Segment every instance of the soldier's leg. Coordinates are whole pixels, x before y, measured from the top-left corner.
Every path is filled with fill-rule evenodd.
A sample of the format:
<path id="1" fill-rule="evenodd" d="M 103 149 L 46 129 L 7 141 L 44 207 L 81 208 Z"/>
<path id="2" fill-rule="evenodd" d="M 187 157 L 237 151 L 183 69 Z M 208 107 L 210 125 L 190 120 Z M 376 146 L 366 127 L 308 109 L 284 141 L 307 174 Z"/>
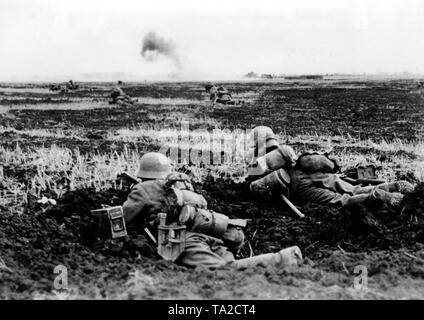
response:
<path id="1" fill-rule="evenodd" d="M 403 194 L 414 191 L 414 186 L 410 183 L 406 181 L 395 181 L 397 182 L 383 183 L 376 186 L 359 187 L 355 187 L 354 192 L 354 194 L 359 194 L 368 193 L 372 192 L 375 188 L 380 189 L 386 192 L 399 192 Z"/>
<path id="2" fill-rule="evenodd" d="M 388 204 L 392 206 L 397 206 L 401 204 L 404 197 L 404 195 L 398 192 L 388 192 L 380 188 L 376 188 L 370 193 L 370 197 L 371 201 L 379 202 L 381 203 L 382 202 Z"/>
<path id="3" fill-rule="evenodd" d="M 293 191 L 298 202 L 302 204 L 309 203 L 329 204 L 342 207 L 343 206 L 349 206 L 360 203 L 365 205 L 385 202 L 391 205 L 395 206 L 402 201 L 402 195 L 397 192 L 388 192 L 383 189 L 391 190 L 392 185 L 385 184 L 377 187 L 373 186 L 369 187 L 355 187 L 353 191 L 353 195 L 347 193 L 341 194 L 327 189 L 315 187 L 313 183 L 306 180 L 300 183 L 297 188 Z"/>
<path id="4" fill-rule="evenodd" d="M 402 181 L 398 181 L 389 183 L 384 183 L 377 186 L 376 188 L 383 190 L 387 192 L 398 192 L 404 194 L 411 192 L 414 190 L 414 186 L 410 183 L 407 181 L 400 180 Z"/>
<path id="5" fill-rule="evenodd" d="M 256 256 L 238 260 L 236 260 L 231 264 L 238 268 L 242 269 L 259 266 L 275 268 L 279 268 L 287 266 L 292 266 L 297 265 L 302 262 L 303 257 L 301 251 L 298 246 L 294 246 L 282 250 L 276 253 L 263 254 Z"/>
<path id="6" fill-rule="evenodd" d="M 373 190 L 377 187 L 375 186 L 369 186 L 363 187 L 359 186 L 355 186 L 353 190 L 353 195 L 368 194 Z"/>
<path id="7" fill-rule="evenodd" d="M 347 207 L 357 204 L 370 205 L 378 205 L 384 203 L 388 204 L 392 206 L 396 206 L 400 204 L 403 199 L 403 194 L 396 192 L 387 192 L 382 189 L 378 188 L 374 188 L 371 192 L 353 195 L 345 194 L 337 194 L 334 198 L 330 203 L 338 206 Z"/>
<path id="8" fill-rule="evenodd" d="M 188 267 L 192 267 L 203 266 L 209 268 L 216 268 L 221 267 L 235 260 L 234 256 L 223 244 L 223 242 L 218 239 L 201 234 L 193 233 L 188 232 L 186 236 L 186 246 L 178 261 L 181 264 Z"/>
<path id="9" fill-rule="evenodd" d="M 340 194 L 325 188 L 321 188 L 315 185 L 313 181 L 301 171 L 297 170 L 291 172 L 291 178 L 292 182 L 290 186 L 290 197 L 293 201 L 299 205 L 304 205 L 308 203 L 328 204 L 334 199 L 341 196 Z"/>
<path id="10" fill-rule="evenodd" d="M 352 206 L 356 204 L 362 204 L 366 205 L 370 203 L 371 203 L 369 199 L 369 193 L 362 193 L 364 194 L 350 195 L 348 194 L 340 195 L 334 198 L 330 203 L 339 207 L 348 207 Z"/>
<path id="11" fill-rule="evenodd" d="M 335 204 L 349 196 L 348 194 L 342 195 L 333 191 L 324 188 L 320 188 L 316 187 L 311 184 L 306 187 L 302 188 L 298 188 L 295 192 L 295 197 L 300 204 L 313 203 L 326 204 L 333 203 Z"/>
<path id="12" fill-rule="evenodd" d="M 245 237 L 243 232 L 241 228 L 239 227 L 233 226 L 229 226 L 226 231 L 222 237 L 223 240 L 225 245 L 232 253 L 237 254 L 243 246 Z"/>

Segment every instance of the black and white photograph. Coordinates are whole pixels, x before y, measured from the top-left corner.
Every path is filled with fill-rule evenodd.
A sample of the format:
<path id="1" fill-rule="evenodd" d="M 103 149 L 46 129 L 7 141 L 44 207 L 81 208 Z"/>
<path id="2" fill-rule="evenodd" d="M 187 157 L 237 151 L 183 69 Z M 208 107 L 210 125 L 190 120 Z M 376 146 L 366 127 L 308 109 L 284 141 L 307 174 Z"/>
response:
<path id="1" fill-rule="evenodd" d="M 424 300 L 424 2 L 420 0 L 197 0 L 0 0 L 0 300 L 162 300 L 160 312 L 172 318 L 260 317 L 266 310 L 260 301 L 307 300 Z"/>

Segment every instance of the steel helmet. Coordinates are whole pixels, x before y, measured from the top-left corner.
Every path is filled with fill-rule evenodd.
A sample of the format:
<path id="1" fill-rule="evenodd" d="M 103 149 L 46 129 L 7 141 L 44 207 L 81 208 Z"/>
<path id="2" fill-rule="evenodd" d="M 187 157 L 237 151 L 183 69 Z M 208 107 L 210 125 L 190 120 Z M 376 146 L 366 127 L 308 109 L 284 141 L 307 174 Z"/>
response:
<path id="1" fill-rule="evenodd" d="M 251 148 L 254 148 L 254 157 L 258 157 L 262 156 L 278 147 L 278 143 L 276 137 L 271 128 L 264 126 L 257 126 L 252 130 L 250 138 L 251 144 L 250 143 Z"/>
<path id="2" fill-rule="evenodd" d="M 209 82 L 210 83 L 208 83 L 204 86 L 207 91 L 209 91 L 213 86 L 214 88 L 214 84 L 213 84 Z"/>
<path id="3" fill-rule="evenodd" d="M 149 152 L 142 156 L 140 163 L 139 169 L 137 173 L 137 177 L 144 179 L 165 179 L 172 171 L 171 167 L 171 163 L 169 158 L 162 154 L 157 152 Z"/>

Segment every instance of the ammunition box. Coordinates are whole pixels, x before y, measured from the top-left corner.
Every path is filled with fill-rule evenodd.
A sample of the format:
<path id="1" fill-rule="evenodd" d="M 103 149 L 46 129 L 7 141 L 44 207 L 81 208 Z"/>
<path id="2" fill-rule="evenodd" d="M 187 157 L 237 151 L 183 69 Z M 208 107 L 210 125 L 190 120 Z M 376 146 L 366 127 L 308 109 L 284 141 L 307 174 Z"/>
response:
<path id="1" fill-rule="evenodd" d="M 357 167 L 357 171 L 358 179 L 377 179 L 377 176 L 375 170 L 375 166 L 371 165 L 367 165 L 369 166 L 361 166 Z"/>
<path id="2" fill-rule="evenodd" d="M 127 235 L 126 225 L 123 213 L 122 206 L 114 206 L 116 207 L 111 207 L 93 210 L 89 211 L 97 217 L 98 229 L 99 234 L 107 234 L 113 238 L 117 238 L 122 237 Z M 110 232 L 106 232 L 107 229 Z"/>

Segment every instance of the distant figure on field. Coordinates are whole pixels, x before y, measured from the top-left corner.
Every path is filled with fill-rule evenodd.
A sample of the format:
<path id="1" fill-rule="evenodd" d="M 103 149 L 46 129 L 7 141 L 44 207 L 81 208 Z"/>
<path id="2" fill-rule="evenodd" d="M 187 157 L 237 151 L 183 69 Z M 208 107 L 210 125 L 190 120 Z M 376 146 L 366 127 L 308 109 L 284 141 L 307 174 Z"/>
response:
<path id="1" fill-rule="evenodd" d="M 78 85 L 73 82 L 73 80 L 69 80 L 67 84 L 66 83 L 66 88 L 69 90 L 76 90 L 80 87 Z"/>
<path id="2" fill-rule="evenodd" d="M 121 87 L 122 85 L 122 81 L 118 81 L 118 82 L 117 86 L 113 89 L 110 95 L 109 105 L 110 104 L 129 105 L 133 105 L 134 101 L 130 98 L 130 96 L 125 93 Z"/>
<path id="3" fill-rule="evenodd" d="M 213 84 L 207 84 L 205 87 L 206 91 L 210 94 L 210 99 L 213 103 L 214 106 L 217 103 L 232 105 L 242 104 L 245 102 L 241 100 L 233 100 L 232 96 L 227 89 L 222 86 L 217 86 Z"/>
<path id="4" fill-rule="evenodd" d="M 77 90 L 79 87 L 78 85 L 73 82 L 73 80 L 70 80 L 65 84 L 65 88 L 62 89 L 62 92 L 66 92 L 65 93 L 73 90 Z"/>
<path id="5" fill-rule="evenodd" d="M 51 84 L 49 87 L 50 91 L 60 91 L 62 88 L 60 84 Z"/>
<path id="6" fill-rule="evenodd" d="M 49 89 L 52 91 L 61 91 L 62 93 L 66 93 L 73 90 L 76 90 L 80 87 L 71 80 L 68 81 L 68 82 L 62 85 L 60 84 L 54 84 L 50 85 Z"/>

